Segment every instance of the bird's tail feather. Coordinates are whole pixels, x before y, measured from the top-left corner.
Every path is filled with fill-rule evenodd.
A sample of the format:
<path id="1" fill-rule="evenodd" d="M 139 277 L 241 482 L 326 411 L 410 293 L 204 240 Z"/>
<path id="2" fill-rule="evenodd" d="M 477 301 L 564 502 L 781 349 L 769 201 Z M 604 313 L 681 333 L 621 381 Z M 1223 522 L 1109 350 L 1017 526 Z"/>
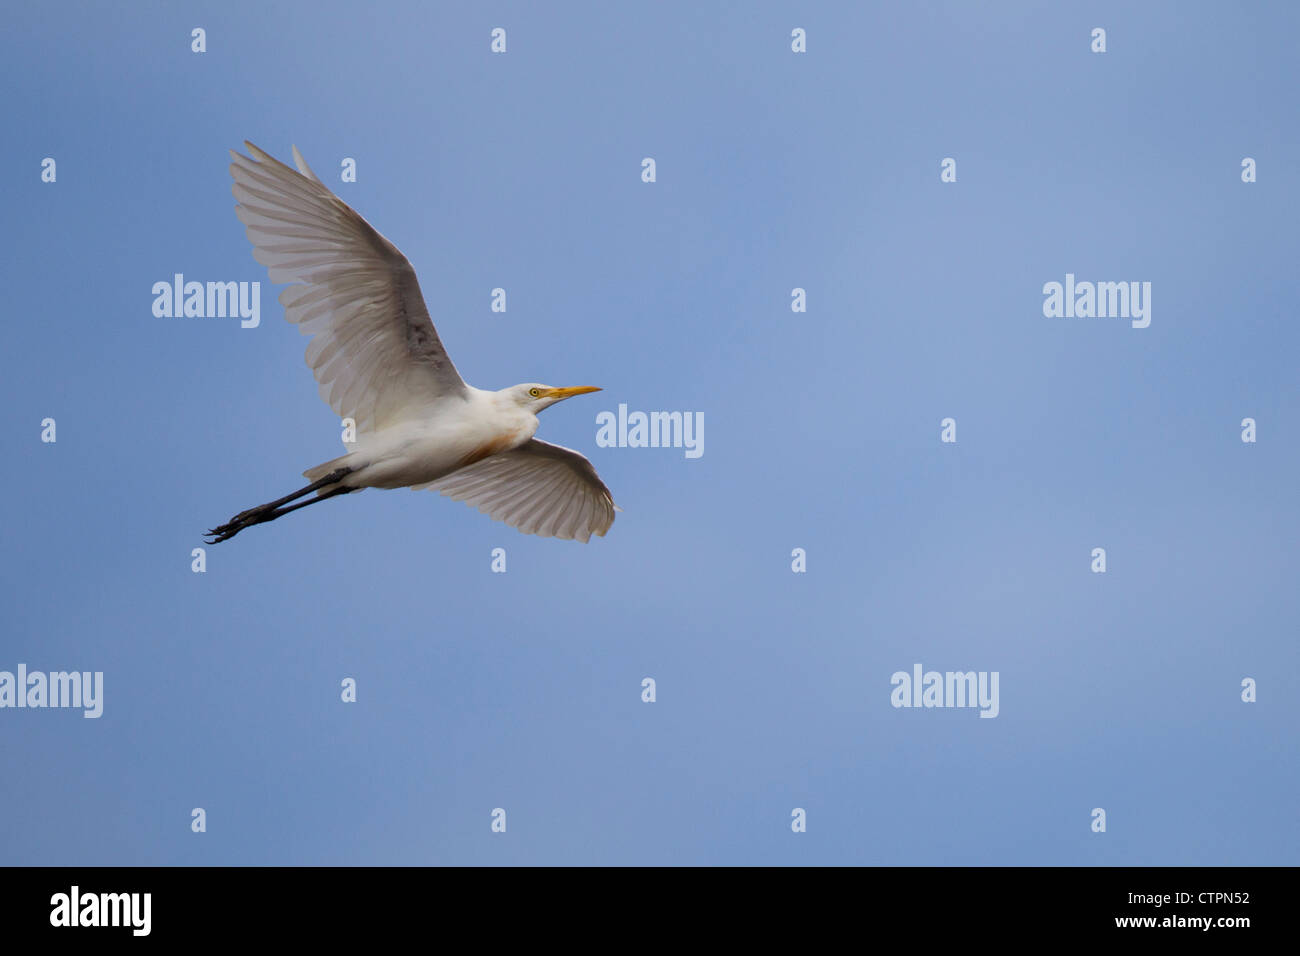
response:
<path id="1" fill-rule="evenodd" d="M 334 471 L 338 469 L 348 467 L 347 460 L 351 457 L 351 453 L 349 453 L 311 468 L 303 472 L 303 476 L 313 482 L 317 481 Z"/>

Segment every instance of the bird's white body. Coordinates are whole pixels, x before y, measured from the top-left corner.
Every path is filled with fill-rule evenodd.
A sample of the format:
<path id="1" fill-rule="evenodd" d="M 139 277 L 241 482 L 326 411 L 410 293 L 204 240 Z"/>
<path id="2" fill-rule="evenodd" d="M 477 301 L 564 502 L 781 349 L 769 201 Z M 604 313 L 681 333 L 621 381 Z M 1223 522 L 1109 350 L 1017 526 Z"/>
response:
<path id="1" fill-rule="evenodd" d="M 510 399 L 508 392 L 487 391 L 467 385 L 465 395 L 444 397 L 424 408 L 424 414 L 380 429 L 359 433 L 352 452 L 309 470 L 304 476 L 315 479 L 342 466 L 354 470 L 337 483 L 346 487 L 389 489 L 426 486 L 492 454 L 513 450 L 531 439 L 539 427 L 539 418 Z"/>
<path id="2" fill-rule="evenodd" d="M 353 421 L 356 436 L 344 455 L 303 472 L 313 483 L 302 490 L 239 514 L 211 532 L 217 542 L 318 500 L 366 488 L 428 488 L 472 505 L 526 533 L 585 541 L 606 534 L 618 509 L 590 462 L 578 452 L 534 439 L 540 411 L 568 397 L 599 390 L 593 387 L 556 388 L 534 383 L 488 392 L 465 383 L 452 363 L 429 316 L 413 268 L 400 251 L 319 180 L 294 148 L 296 171 L 246 141 L 255 159 L 231 151 L 236 212 L 272 282 L 292 283 L 279 296 L 287 319 L 312 338 L 305 355 L 324 399 L 341 419 Z M 318 497 L 292 506 L 287 504 L 314 492 Z"/>

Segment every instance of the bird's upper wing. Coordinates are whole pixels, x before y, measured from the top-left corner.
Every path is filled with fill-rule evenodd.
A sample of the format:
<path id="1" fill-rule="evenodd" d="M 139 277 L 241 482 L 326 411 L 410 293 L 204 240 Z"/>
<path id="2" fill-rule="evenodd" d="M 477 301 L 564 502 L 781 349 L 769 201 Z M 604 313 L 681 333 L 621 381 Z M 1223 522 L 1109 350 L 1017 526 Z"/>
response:
<path id="1" fill-rule="evenodd" d="M 612 525 L 617 508 L 610 493 L 589 461 L 575 450 L 532 439 L 517 448 L 488 457 L 424 486 L 476 507 L 496 520 L 501 520 L 527 534 L 587 541 L 592 534 L 603 536 Z"/>
<path id="2" fill-rule="evenodd" d="M 246 141 L 246 145 L 257 161 L 231 150 L 236 214 L 245 225 L 257 261 L 267 266 L 273 283 L 296 282 L 280 295 L 287 319 L 313 338 L 305 354 L 323 397 L 340 417 L 352 417 L 362 432 L 402 419 L 406 410 L 467 388 L 443 347 L 426 309 L 414 270 L 399 250 L 321 183 L 294 147 L 300 174 Z"/>

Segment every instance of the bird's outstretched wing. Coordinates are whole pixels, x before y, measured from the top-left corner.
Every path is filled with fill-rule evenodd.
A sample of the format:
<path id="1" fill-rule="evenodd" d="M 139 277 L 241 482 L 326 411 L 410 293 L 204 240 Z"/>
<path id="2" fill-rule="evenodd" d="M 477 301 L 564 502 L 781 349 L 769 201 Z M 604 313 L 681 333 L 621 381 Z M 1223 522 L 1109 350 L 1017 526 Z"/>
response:
<path id="1" fill-rule="evenodd" d="M 306 352 L 306 363 L 312 368 L 322 397 L 341 418 L 352 417 L 363 432 L 382 427 L 447 394 L 464 392 L 466 386 L 443 347 L 426 308 L 414 270 L 400 251 L 317 179 L 294 147 L 300 174 L 247 141 L 245 145 L 257 161 L 231 150 L 236 214 L 244 224 L 257 261 L 267 266 L 273 283 L 297 282 L 279 295 L 287 318 L 305 334 L 314 336 Z"/>
<path id="2" fill-rule="evenodd" d="M 497 520 L 501 520 L 527 534 L 585 541 L 593 534 L 603 536 L 612 525 L 617 508 L 610 493 L 589 461 L 575 450 L 532 439 L 515 449 L 496 454 L 423 486 L 473 506 Z"/>

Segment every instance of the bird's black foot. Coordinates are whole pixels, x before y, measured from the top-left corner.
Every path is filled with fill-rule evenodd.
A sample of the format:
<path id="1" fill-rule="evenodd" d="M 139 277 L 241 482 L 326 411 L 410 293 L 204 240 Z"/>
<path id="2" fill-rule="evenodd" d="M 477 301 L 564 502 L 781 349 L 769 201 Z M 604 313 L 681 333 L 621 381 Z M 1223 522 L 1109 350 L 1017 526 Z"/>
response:
<path id="1" fill-rule="evenodd" d="M 206 533 L 211 539 L 204 542 L 209 545 L 224 541 L 233 537 L 241 530 L 247 527 L 265 521 L 275 509 L 269 505 L 262 505 L 239 513 L 227 522 L 213 529 L 209 529 Z"/>

